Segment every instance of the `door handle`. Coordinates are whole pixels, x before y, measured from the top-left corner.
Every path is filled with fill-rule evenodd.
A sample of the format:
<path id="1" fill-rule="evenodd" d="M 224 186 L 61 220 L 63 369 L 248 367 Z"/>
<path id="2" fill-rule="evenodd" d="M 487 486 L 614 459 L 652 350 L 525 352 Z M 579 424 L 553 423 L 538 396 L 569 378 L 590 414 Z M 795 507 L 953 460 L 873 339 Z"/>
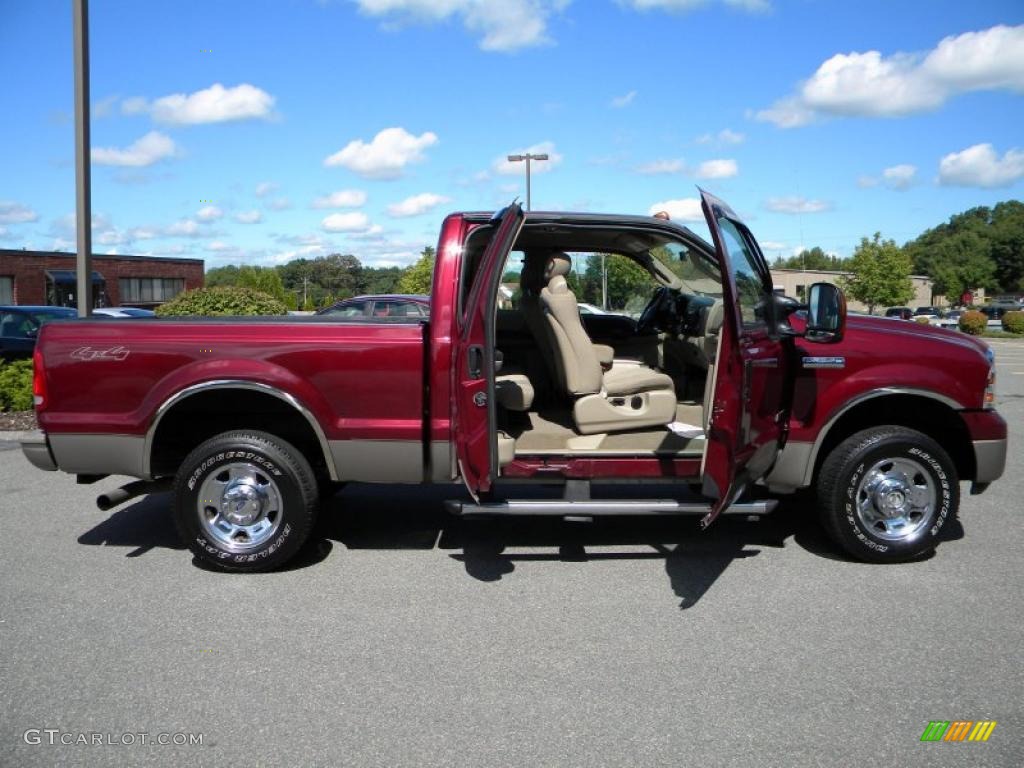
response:
<path id="1" fill-rule="evenodd" d="M 483 352 L 483 347 L 479 345 L 471 345 L 467 352 L 467 366 L 469 377 L 475 379 L 481 378 L 482 374 Z"/>

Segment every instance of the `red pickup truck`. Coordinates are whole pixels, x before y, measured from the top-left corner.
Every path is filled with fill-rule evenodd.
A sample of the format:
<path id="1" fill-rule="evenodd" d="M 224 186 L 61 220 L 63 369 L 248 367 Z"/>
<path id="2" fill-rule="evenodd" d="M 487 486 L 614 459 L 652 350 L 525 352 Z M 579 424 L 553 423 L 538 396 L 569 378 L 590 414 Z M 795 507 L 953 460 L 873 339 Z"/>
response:
<path id="1" fill-rule="evenodd" d="M 697 514 L 704 528 L 720 513 L 766 514 L 778 503 L 772 495 L 814 488 L 823 524 L 837 543 L 858 559 L 880 562 L 904 561 L 930 551 L 959 506 L 960 480 L 979 492 L 1004 471 L 1008 427 L 993 407 L 994 356 L 980 340 L 952 331 L 851 314 L 838 288 L 827 284 L 810 285 L 804 303 L 776 294 L 765 258 L 750 232 L 725 203 L 705 193 L 702 204 L 714 243 L 673 222 L 656 217 L 529 212 L 514 204 L 496 214 L 452 214 L 443 221 L 428 315 L 385 322 L 354 318 L 172 319 L 53 323 L 43 327 L 35 354 L 34 396 L 40 430 L 23 442 L 24 453 L 37 468 L 76 473 L 83 483 L 114 473 L 140 479 L 97 500 L 106 509 L 135 495 L 173 484 L 173 515 L 185 542 L 200 559 L 227 570 L 260 570 L 281 565 L 299 550 L 313 525 L 320 497 L 337 483 L 463 483 L 469 491 L 446 505 L 459 515 L 554 515 L 577 520 L 603 515 Z M 572 258 L 624 259 L 651 283 L 637 320 L 625 314 L 579 314 Z M 550 499 L 522 490 L 530 483 L 555 486 Z M 502 276 L 519 268 L 519 286 L 512 296 Z"/>

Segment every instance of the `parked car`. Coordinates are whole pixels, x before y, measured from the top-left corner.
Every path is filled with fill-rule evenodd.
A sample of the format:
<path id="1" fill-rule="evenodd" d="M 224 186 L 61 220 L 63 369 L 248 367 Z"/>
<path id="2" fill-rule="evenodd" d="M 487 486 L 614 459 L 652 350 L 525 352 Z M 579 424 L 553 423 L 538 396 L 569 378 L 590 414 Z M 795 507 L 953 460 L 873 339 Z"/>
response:
<path id="1" fill-rule="evenodd" d="M 964 310 L 955 309 L 957 310 L 949 310 L 944 313 L 937 323 L 940 327 L 951 328 L 959 328 L 959 322 Z"/>
<path id="2" fill-rule="evenodd" d="M 913 314 L 912 310 L 908 307 L 888 307 L 885 312 L 885 317 L 905 320 L 909 320 L 912 318 Z"/>
<path id="3" fill-rule="evenodd" d="M 0 306 L 0 358 L 8 360 L 18 358 L 31 357 L 35 346 L 38 333 L 42 325 L 50 320 L 61 318 L 74 318 L 77 314 L 75 309 L 63 307 L 45 306 L 16 306 Z"/>
<path id="4" fill-rule="evenodd" d="M 580 302 L 578 308 L 581 315 L 605 315 L 610 313 L 592 304 Z"/>
<path id="5" fill-rule="evenodd" d="M 934 306 L 919 306 L 914 310 L 913 315 L 914 318 L 919 317 L 926 317 L 931 320 L 934 319 L 936 320 L 942 317 L 942 310 Z"/>
<path id="6" fill-rule="evenodd" d="M 364 318 L 387 319 L 430 318 L 430 297 L 425 295 L 386 294 L 360 296 L 340 301 L 330 306 L 317 311 L 315 315 L 342 318 Z"/>
<path id="7" fill-rule="evenodd" d="M 724 201 L 702 192 L 702 207 L 713 243 L 679 223 L 649 216 L 525 211 L 515 202 L 498 213 L 452 213 L 441 224 L 428 323 L 412 313 L 388 323 L 318 322 L 316 318 L 195 318 L 124 324 L 113 333 L 109 321 L 50 323 L 41 330 L 33 381 L 39 427 L 20 442 L 33 466 L 85 476 L 126 475 L 141 479 L 96 499 L 105 510 L 138 495 L 172 487 L 171 510 L 184 543 L 201 563 L 224 570 L 255 571 L 281 566 L 298 552 L 313 528 L 323 494 L 335 483 L 437 484 L 449 490 L 446 509 L 469 517 L 537 516 L 590 520 L 599 516 L 698 515 L 703 530 L 721 514 L 769 514 L 779 503 L 773 496 L 814 488 L 820 520 L 837 545 L 866 562 L 901 562 L 921 557 L 943 541 L 961 506 L 961 480 L 978 494 L 1005 471 L 1008 425 L 995 408 L 995 353 L 978 338 L 911 323 L 847 314 L 842 290 L 828 282 L 809 285 L 806 305 L 774 294 L 771 270 L 750 230 Z M 573 253 L 612 253 L 630 260 L 657 287 L 627 337 L 603 345 L 588 333 L 567 280 Z M 522 299 L 506 325 L 498 314 L 501 279 L 513 251 L 523 253 Z M 656 355 L 635 359 L 623 351 L 639 343 L 652 344 Z M 426 302 L 403 299 L 418 310 Z"/>
<path id="8" fill-rule="evenodd" d="M 138 318 L 155 317 L 156 313 L 152 310 L 133 307 L 105 307 L 92 309 L 92 315 L 122 318 Z"/>

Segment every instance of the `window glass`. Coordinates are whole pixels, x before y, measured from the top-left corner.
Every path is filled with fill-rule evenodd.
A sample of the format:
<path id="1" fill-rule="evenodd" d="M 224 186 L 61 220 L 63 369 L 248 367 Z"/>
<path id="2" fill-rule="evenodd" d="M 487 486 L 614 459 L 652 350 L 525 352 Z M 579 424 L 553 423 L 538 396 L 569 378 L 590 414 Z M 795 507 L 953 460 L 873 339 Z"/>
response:
<path id="1" fill-rule="evenodd" d="M 0 304 L 13 304 L 13 284 L 14 278 L 10 276 L 0 276 Z"/>
<path id="2" fill-rule="evenodd" d="M 682 292 L 717 299 L 722 298 L 721 273 L 719 267 L 704 254 L 689 248 L 684 244 L 672 241 L 649 250 L 650 255 L 665 265 L 682 283 Z"/>
<path id="3" fill-rule="evenodd" d="M 756 258 L 739 230 L 731 220 L 719 217 L 718 223 L 731 268 L 733 272 L 736 285 L 736 299 L 739 306 L 744 327 L 756 327 L 764 324 L 760 315 L 761 307 L 767 298 L 762 276 L 757 266 Z"/>
<path id="4" fill-rule="evenodd" d="M 419 310 L 419 305 L 414 302 L 408 301 L 398 301 L 388 304 L 388 317 L 401 317 L 418 318 L 422 315 Z"/>
<path id="5" fill-rule="evenodd" d="M 30 316 L 22 313 L 16 313 L 9 312 L 5 313 L 0 313 L 0 335 L 9 338 L 17 338 L 21 339 L 29 337 L 30 331 L 38 329 L 38 323 L 34 322 Z"/>
<path id="6" fill-rule="evenodd" d="M 368 302 L 362 301 L 354 301 L 346 304 L 340 307 L 333 307 L 327 310 L 324 314 L 337 317 L 360 317 L 366 314 Z"/>

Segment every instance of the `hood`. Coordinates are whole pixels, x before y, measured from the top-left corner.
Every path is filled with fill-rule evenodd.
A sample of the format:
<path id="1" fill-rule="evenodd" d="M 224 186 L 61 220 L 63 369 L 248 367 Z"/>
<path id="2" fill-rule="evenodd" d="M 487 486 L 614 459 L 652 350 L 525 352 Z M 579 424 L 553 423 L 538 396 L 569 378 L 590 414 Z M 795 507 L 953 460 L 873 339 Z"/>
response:
<path id="1" fill-rule="evenodd" d="M 882 336 L 893 336 L 918 343 L 941 344 L 961 349 L 974 351 L 987 358 L 989 346 L 980 339 L 957 330 L 942 328 L 915 322 L 877 316 L 848 314 L 846 324 L 848 333 L 863 334 L 878 334 Z"/>

